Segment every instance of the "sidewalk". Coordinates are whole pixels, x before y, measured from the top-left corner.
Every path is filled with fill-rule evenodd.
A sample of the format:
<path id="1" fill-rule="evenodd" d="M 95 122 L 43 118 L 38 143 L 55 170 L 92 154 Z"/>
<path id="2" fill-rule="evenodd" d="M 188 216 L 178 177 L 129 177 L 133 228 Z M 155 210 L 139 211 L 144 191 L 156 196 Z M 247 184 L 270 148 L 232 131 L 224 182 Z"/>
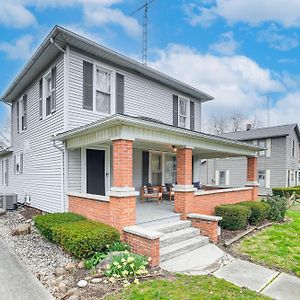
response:
<path id="1" fill-rule="evenodd" d="M 27 268 L 24 264 L 8 247 L 4 242 L 4 241 L 0 239 L 0 300 L 52 300 L 54 299 L 50 293 L 46 289 L 38 280 Z"/>
<path id="2" fill-rule="evenodd" d="M 299 299 L 300 291 L 300 278 L 282 272 L 278 272 L 249 262 L 234 258 L 213 244 L 209 244 L 200 248 L 185 254 L 163 263 L 159 266 L 169 271 L 190 275 L 203 275 L 212 274 L 217 277 L 233 283 L 238 286 L 247 288 L 261 293 L 274 299 L 281 300 L 295 300 Z"/>

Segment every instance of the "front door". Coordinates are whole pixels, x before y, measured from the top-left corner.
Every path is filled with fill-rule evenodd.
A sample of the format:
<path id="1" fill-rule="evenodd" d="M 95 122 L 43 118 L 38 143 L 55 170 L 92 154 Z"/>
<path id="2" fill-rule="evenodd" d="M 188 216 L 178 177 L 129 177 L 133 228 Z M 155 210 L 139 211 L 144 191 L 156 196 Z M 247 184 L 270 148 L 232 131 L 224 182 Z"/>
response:
<path id="1" fill-rule="evenodd" d="M 87 171 L 86 177 L 87 181 L 86 185 L 88 194 L 101 195 L 105 196 L 105 151 L 101 150 L 87 149 L 86 152 L 86 173 Z"/>

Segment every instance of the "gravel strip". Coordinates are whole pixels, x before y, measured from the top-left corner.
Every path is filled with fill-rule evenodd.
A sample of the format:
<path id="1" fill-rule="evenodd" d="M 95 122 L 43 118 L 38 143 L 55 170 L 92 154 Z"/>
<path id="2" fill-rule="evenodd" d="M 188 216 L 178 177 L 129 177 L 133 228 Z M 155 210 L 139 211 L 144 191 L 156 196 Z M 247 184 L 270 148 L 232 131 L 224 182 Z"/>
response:
<path id="1" fill-rule="evenodd" d="M 0 217 L 0 236 L 9 246 L 22 260 L 29 268 L 33 273 L 46 287 L 55 297 L 59 298 L 59 291 L 55 282 L 55 277 L 54 273 L 57 268 L 62 267 L 73 261 L 71 257 L 63 251 L 57 246 L 44 239 L 38 232 L 36 228 L 33 225 L 31 234 L 18 236 L 12 236 L 11 231 L 19 224 L 24 224 L 26 220 L 17 210 L 12 212 L 8 212 L 4 215 Z"/>

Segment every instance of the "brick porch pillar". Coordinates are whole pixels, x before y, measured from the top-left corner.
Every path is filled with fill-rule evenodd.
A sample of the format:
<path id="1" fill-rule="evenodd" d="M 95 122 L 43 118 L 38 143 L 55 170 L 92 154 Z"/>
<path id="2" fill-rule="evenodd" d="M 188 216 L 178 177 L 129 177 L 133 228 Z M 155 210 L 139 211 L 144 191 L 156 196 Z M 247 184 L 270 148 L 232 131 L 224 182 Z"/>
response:
<path id="1" fill-rule="evenodd" d="M 174 189 L 175 193 L 174 200 L 174 206 L 175 212 L 181 213 L 181 219 L 187 219 L 187 214 L 192 212 L 192 209 L 194 197 L 194 188 L 192 184 L 192 148 L 179 148 L 177 151 L 177 184 Z"/>
<path id="2" fill-rule="evenodd" d="M 111 190 L 109 193 L 110 199 L 110 215 L 111 225 L 116 228 L 122 233 L 123 228 L 127 226 L 134 225 L 136 222 L 136 195 L 138 194 L 135 190 L 133 186 L 132 154 L 133 152 L 133 140 L 127 140 L 119 139 L 117 140 L 113 140 L 113 157 L 112 161 L 113 165 L 113 178 Z"/>
<path id="3" fill-rule="evenodd" d="M 257 200 L 258 195 L 258 191 L 257 172 L 257 157 L 247 157 L 247 180 L 246 187 L 253 187 L 253 192 L 252 199 L 253 201 Z"/>

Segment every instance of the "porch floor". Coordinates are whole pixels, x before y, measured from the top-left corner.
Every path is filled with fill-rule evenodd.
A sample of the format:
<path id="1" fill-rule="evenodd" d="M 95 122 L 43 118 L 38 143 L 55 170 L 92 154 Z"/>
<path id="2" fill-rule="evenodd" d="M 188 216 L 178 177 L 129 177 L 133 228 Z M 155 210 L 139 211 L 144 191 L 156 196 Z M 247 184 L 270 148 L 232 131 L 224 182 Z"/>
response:
<path id="1" fill-rule="evenodd" d="M 180 214 L 174 212 L 174 202 L 166 201 L 161 202 L 163 203 L 158 204 L 155 202 L 146 202 L 137 201 L 136 206 L 136 224 L 145 227 L 149 227 L 163 223 L 171 222 L 180 219 Z"/>

